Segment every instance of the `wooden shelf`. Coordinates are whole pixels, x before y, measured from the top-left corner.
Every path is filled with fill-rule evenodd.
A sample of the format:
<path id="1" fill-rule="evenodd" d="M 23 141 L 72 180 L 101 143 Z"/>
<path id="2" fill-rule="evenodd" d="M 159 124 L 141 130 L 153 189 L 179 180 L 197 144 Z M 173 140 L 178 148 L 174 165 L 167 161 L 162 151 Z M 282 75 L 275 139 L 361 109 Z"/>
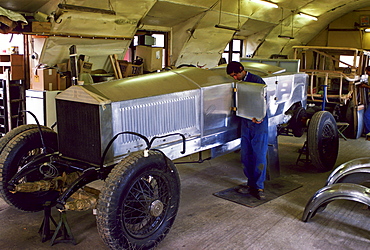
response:
<path id="1" fill-rule="evenodd" d="M 19 111 L 24 110 L 25 108 L 25 94 L 24 85 L 22 80 L 10 80 L 11 75 L 9 70 L 6 70 L 4 74 L 4 78 L 0 80 L 0 137 L 4 135 L 12 129 L 16 127 L 25 123 L 25 119 L 24 116 L 19 117 Z M 0 60 L 4 60 L 4 56 L 0 56 Z M 17 73 L 13 71 L 13 76 Z"/>

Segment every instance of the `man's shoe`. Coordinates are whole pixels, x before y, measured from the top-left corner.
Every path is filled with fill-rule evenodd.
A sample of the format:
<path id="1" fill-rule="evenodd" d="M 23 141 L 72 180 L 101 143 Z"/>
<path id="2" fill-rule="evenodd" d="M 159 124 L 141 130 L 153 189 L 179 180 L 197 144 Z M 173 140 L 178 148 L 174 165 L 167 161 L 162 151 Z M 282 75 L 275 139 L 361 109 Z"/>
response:
<path id="1" fill-rule="evenodd" d="M 237 189 L 237 192 L 243 194 L 247 194 L 251 193 L 251 190 L 249 186 L 247 185 L 241 185 L 241 187 Z"/>
<path id="2" fill-rule="evenodd" d="M 265 193 L 264 195 L 264 190 L 262 189 L 257 189 L 256 194 L 256 198 L 260 200 L 265 200 L 266 198 Z"/>

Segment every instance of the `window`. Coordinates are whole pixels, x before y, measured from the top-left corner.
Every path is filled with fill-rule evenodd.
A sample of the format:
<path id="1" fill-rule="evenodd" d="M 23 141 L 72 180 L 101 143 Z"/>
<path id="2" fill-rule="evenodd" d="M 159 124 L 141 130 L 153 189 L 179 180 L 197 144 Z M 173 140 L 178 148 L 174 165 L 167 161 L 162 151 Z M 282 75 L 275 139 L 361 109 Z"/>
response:
<path id="1" fill-rule="evenodd" d="M 354 56 L 342 55 L 340 57 L 340 61 L 345 62 L 343 63 L 340 62 L 339 65 L 339 67 L 344 68 L 348 68 L 349 66 L 345 64 L 344 63 L 346 63 L 352 66 L 353 66 Z M 356 59 L 356 65 L 354 66 L 358 67 L 359 66 L 359 62 L 360 58 L 358 55 Z"/>
<path id="2" fill-rule="evenodd" d="M 222 57 L 226 59 L 227 63 L 231 61 L 240 61 L 240 59 L 242 56 L 243 40 L 237 39 L 233 39 L 226 47 L 223 54 L 222 53 Z"/>
<path id="3" fill-rule="evenodd" d="M 1 39 L 0 48 L 0 54 L 10 54 L 16 52 L 11 50 L 13 46 L 13 49 L 17 50 L 19 54 L 24 54 L 24 36 L 20 34 L 0 34 L 0 41 Z"/>

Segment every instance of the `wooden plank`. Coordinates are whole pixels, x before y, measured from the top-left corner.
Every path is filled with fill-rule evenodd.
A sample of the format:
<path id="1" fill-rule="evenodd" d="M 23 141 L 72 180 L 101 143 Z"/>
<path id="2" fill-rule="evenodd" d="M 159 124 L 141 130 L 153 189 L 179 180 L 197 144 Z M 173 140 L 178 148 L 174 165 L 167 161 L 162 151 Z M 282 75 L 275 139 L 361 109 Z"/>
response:
<path id="1" fill-rule="evenodd" d="M 118 60 L 118 58 L 116 54 L 113 54 L 113 57 L 115 61 L 115 64 L 118 76 L 119 76 L 119 79 L 123 78 L 122 74 Z"/>
<path id="2" fill-rule="evenodd" d="M 351 68 L 356 68 L 356 66 L 353 66 L 336 58 L 335 57 L 324 52 L 318 51 L 320 50 L 312 49 L 312 51 L 313 51 L 324 56 L 329 58 L 333 60 L 344 64 Z"/>
<path id="3" fill-rule="evenodd" d="M 115 58 L 114 60 L 113 55 L 109 55 L 113 70 L 114 70 L 114 74 L 116 79 L 119 79 L 118 73 L 116 67 Z"/>

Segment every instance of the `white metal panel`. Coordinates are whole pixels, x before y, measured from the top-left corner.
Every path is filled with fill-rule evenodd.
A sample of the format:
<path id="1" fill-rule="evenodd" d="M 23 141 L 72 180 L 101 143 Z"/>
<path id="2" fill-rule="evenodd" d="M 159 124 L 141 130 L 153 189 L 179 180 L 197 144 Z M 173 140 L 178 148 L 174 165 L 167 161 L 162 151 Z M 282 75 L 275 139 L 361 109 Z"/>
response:
<path id="1" fill-rule="evenodd" d="M 249 119 L 256 118 L 258 121 L 264 118 L 266 114 L 267 106 L 265 98 L 266 96 L 266 85 L 262 84 L 246 82 L 237 82 L 237 99 L 236 97 L 237 108 L 236 114 L 241 117 Z"/>

